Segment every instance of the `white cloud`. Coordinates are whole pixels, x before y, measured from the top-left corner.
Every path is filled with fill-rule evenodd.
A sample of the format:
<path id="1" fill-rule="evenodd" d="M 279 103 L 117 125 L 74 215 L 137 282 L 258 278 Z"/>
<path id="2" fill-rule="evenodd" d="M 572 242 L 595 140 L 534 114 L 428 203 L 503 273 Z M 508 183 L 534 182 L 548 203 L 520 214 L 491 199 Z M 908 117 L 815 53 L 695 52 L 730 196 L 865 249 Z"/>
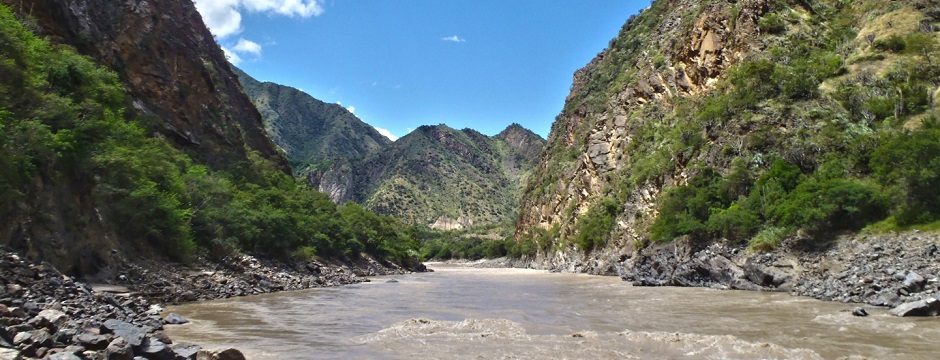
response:
<path id="1" fill-rule="evenodd" d="M 262 48 L 259 44 L 249 40 L 243 39 L 245 38 L 240 38 L 234 47 L 233 50 L 237 52 L 246 53 L 250 53 L 258 56 L 262 53 Z"/>
<path id="2" fill-rule="evenodd" d="M 346 107 L 346 108 L 349 112 L 354 114 L 356 109 L 355 108 L 354 106 L 348 106 L 350 107 Z"/>
<path id="3" fill-rule="evenodd" d="M 452 35 L 454 36 L 444 37 L 440 39 L 444 41 L 457 42 L 465 42 L 466 40 L 462 38 L 457 35 Z"/>
<path id="4" fill-rule="evenodd" d="M 392 134 L 389 130 L 382 128 L 373 126 L 380 134 L 386 137 L 392 141 L 397 141 L 398 137 Z"/>
<path id="5" fill-rule="evenodd" d="M 222 51 L 223 50 L 224 54 L 228 60 L 231 64 L 237 66 L 243 61 L 241 57 L 234 51 L 230 49 L 225 46 L 221 46 Z"/>
<path id="6" fill-rule="evenodd" d="M 307 18 L 313 16 L 318 16 L 325 11 L 321 4 L 322 0 L 195 0 L 196 7 L 210 31 L 217 37 L 221 39 L 239 33 L 243 30 L 241 25 L 242 11 L 275 14 L 292 17 L 297 16 Z"/>

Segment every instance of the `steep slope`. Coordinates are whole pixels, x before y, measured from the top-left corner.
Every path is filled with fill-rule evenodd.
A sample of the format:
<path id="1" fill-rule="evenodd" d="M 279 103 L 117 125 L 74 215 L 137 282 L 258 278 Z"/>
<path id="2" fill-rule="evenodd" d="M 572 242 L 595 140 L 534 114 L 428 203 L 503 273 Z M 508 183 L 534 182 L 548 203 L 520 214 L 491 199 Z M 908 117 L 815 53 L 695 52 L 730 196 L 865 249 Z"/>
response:
<path id="1" fill-rule="evenodd" d="M 816 243 L 834 233 L 854 230 L 887 218 L 880 226 L 901 226 L 937 220 L 938 191 L 922 186 L 938 178 L 918 171 L 918 164 L 940 162 L 936 129 L 938 79 L 937 24 L 940 8 L 932 1 L 855 2 L 821 1 L 718 1 L 658 0 L 642 13 L 630 19 L 606 50 L 575 74 L 572 91 L 553 127 L 538 169 L 526 189 L 517 226 L 517 241 L 534 243 L 532 252 L 546 267 L 615 274 L 614 265 L 632 266 L 638 251 L 653 243 L 685 238 L 695 248 L 720 239 L 765 249 L 795 235 L 805 243 Z M 921 155 L 904 160 L 902 153 Z"/>
<path id="2" fill-rule="evenodd" d="M 544 140 L 527 130 L 514 124 L 495 137 L 489 137 L 469 129 L 455 130 L 443 125 L 421 127 L 362 160 L 348 163 L 337 163 L 327 170 L 311 173 L 307 179 L 338 202 L 352 201 L 364 204 L 368 209 L 412 223 L 424 224 L 443 229 L 463 228 L 475 225 L 505 223 L 515 217 L 523 181 L 531 171 Z"/>
<path id="3" fill-rule="evenodd" d="M 134 261 L 187 261 L 194 255 L 226 256 L 244 251 L 275 258 L 298 257 L 309 260 L 319 256 L 343 260 L 367 254 L 401 263 L 412 262 L 414 245 L 395 219 L 376 216 L 355 205 L 338 206 L 321 193 L 297 183 L 289 174 L 287 162 L 265 135 L 259 114 L 247 97 L 190 1 L 126 3 L 51 1 L 19 5 L 0 5 L 0 194 L 0 246 L 14 250 L 32 260 L 46 262 L 67 275 L 112 281 Z"/>
<path id="4" fill-rule="evenodd" d="M 234 69 L 246 92 L 262 115 L 267 133 L 277 146 L 285 150 L 289 161 L 296 172 L 302 172 L 309 166 L 329 166 L 330 162 L 348 159 L 358 159 L 389 144 L 391 141 L 338 104 L 327 104 L 296 89 L 269 82 L 260 82 L 238 69 Z"/>
<path id="5" fill-rule="evenodd" d="M 5 4 L 36 21 L 40 31 L 54 42 L 72 45 L 82 54 L 90 56 L 99 63 L 115 71 L 125 85 L 134 116 L 184 149 L 199 162 L 221 169 L 247 160 L 246 150 L 250 149 L 275 162 L 286 171 L 288 167 L 285 160 L 265 134 L 260 115 L 242 91 L 230 65 L 204 24 L 192 1 L 158 1 L 116 3 L 103 0 L 93 0 L 77 3 L 65 1 L 35 1 L 1 0 Z"/>

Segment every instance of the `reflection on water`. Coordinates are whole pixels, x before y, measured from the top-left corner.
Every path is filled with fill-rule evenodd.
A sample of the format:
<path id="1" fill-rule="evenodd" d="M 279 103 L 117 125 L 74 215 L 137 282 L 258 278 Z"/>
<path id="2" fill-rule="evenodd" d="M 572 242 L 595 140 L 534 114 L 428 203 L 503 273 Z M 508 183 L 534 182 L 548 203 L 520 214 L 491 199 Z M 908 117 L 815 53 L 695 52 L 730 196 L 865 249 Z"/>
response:
<path id="1" fill-rule="evenodd" d="M 634 288 L 616 278 L 512 269 L 483 269 L 436 266 L 433 273 L 373 278 L 372 282 L 341 287 L 271 294 L 192 304 L 169 309 L 193 320 L 191 324 L 167 327 L 167 332 L 177 341 L 194 342 L 209 347 L 237 347 L 253 358 L 308 358 L 548 358 L 836 358 L 853 355 L 881 358 L 935 359 L 940 333 L 940 319 L 895 318 L 880 310 L 870 310 L 872 317 L 854 317 L 848 311 L 854 305 L 823 302 L 776 293 L 764 293 L 685 288 Z M 399 282 L 385 282 L 393 277 Z"/>

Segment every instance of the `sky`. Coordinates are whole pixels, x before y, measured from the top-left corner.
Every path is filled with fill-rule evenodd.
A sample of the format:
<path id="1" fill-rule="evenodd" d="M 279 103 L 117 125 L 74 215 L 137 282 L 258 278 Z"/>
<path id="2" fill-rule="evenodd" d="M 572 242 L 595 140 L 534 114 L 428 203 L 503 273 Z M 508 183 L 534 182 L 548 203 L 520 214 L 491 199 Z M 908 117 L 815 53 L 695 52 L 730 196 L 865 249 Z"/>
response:
<path id="1" fill-rule="evenodd" d="M 295 87 L 322 101 L 340 104 L 393 140 L 422 125 L 445 124 L 455 129 L 471 128 L 492 136 L 516 122 L 546 138 L 570 90 L 573 73 L 606 48 L 629 17 L 651 3 L 647 0 L 194 0 L 198 10 L 232 63 L 257 79 Z"/>

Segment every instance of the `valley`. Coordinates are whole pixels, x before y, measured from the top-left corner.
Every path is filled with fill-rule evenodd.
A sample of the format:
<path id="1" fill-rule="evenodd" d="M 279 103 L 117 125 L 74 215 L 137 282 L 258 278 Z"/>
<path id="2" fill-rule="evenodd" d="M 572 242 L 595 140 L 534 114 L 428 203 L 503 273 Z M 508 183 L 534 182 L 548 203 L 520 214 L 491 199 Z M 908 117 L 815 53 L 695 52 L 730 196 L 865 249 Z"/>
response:
<path id="1" fill-rule="evenodd" d="M 475 119 L 486 132 L 435 120 L 394 129 L 401 137 L 364 121 L 387 127 L 377 94 L 417 94 L 415 84 L 360 79 L 345 86 L 317 85 L 317 94 L 355 98 L 360 108 L 316 98 L 299 88 L 256 79 L 246 71 L 278 54 L 277 42 L 254 43 L 245 27 L 222 35 L 203 1 L 0 1 L 0 296 L 0 358 L 101 359 L 109 358 L 188 359 L 387 357 L 551 357 L 930 358 L 940 307 L 940 49 L 940 6 L 934 1 L 657 0 L 628 18 L 605 48 L 573 75 L 569 93 L 546 139 L 507 116 Z M 238 16 L 320 16 L 325 2 L 304 0 L 305 10 L 274 10 L 249 2 L 228 5 Z M 432 55 L 478 51 L 474 39 L 447 35 L 427 54 L 426 71 L 434 69 Z M 503 94 L 495 81 L 474 89 L 470 80 L 455 98 L 468 103 L 482 94 Z M 394 103 L 393 109 L 437 108 L 423 100 Z M 489 103 L 455 108 L 498 108 L 504 100 Z M 245 332 L 263 324 L 273 336 Z M 454 79 L 466 68 L 452 58 Z"/>

